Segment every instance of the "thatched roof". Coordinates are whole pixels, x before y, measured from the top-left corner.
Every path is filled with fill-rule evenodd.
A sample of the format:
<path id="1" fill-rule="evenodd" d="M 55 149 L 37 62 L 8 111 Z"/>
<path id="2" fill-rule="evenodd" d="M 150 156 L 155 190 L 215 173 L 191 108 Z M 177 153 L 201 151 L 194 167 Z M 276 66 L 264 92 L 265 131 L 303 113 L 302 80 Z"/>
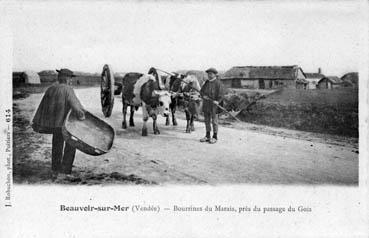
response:
<path id="1" fill-rule="evenodd" d="M 320 79 L 325 77 L 325 75 L 318 73 L 305 73 L 306 78 L 309 79 Z"/>
<path id="2" fill-rule="evenodd" d="M 240 66 L 232 67 L 230 70 L 226 71 L 222 77 L 222 79 L 236 78 L 245 79 L 289 79 L 294 80 L 296 79 L 297 71 L 300 70 L 302 71 L 300 67 L 295 65 L 291 66 Z"/>
<path id="3" fill-rule="evenodd" d="M 351 72 L 349 73 L 348 73 L 342 76 L 341 78 L 343 81 L 350 82 L 357 85 L 358 83 L 358 81 L 359 77 L 358 72 Z"/>
<path id="4" fill-rule="evenodd" d="M 318 84 L 319 83 L 324 80 L 326 79 L 332 83 L 333 84 L 340 84 L 344 82 L 338 77 L 336 76 L 327 76 L 325 77 L 320 80 L 319 80 Z"/>
<path id="5" fill-rule="evenodd" d="M 38 73 L 40 76 L 49 75 L 57 75 L 57 72 L 54 70 L 45 70 L 41 71 Z"/>

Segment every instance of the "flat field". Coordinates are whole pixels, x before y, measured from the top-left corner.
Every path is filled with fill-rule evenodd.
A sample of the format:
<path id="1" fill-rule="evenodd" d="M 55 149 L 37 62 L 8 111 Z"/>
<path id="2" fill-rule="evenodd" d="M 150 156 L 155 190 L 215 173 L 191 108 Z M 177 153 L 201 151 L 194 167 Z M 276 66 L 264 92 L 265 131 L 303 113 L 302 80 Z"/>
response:
<path id="1" fill-rule="evenodd" d="M 351 137 L 358 137 L 358 88 L 341 88 L 330 90 L 307 90 L 285 89 L 275 92 L 264 99 L 260 100 L 248 111 L 244 111 L 240 114 L 240 118 L 244 121 L 257 124 L 286 128 L 305 131 L 333 134 Z"/>

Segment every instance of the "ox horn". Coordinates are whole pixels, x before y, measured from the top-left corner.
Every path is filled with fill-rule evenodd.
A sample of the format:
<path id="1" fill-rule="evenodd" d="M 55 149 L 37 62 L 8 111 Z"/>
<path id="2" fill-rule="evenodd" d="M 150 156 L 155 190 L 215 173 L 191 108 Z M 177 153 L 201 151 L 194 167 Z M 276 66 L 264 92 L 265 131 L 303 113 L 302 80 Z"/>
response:
<path id="1" fill-rule="evenodd" d="M 156 69 L 158 68 L 151 67 L 149 71 L 149 74 L 153 74 L 158 82 L 159 86 L 159 89 L 164 90 L 165 88 L 165 86 L 163 81 L 161 77 L 160 76 L 157 71 L 163 71 L 161 70 Z"/>

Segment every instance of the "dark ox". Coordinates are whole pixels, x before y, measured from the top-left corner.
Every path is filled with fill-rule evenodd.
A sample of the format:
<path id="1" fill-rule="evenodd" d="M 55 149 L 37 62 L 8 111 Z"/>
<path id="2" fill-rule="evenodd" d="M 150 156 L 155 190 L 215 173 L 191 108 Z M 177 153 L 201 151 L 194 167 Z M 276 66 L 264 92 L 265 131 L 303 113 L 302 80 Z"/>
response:
<path id="1" fill-rule="evenodd" d="M 142 106 L 143 121 L 142 136 L 147 136 L 147 122 L 150 116 L 153 120 L 153 128 L 154 134 L 160 134 L 156 121 L 157 119 L 157 115 L 160 114 L 163 116 L 168 116 L 169 114 L 170 95 L 168 91 L 164 90 L 160 87 L 161 83 L 156 80 L 154 76 L 150 75 L 145 75 L 137 73 L 127 73 L 123 79 L 122 99 L 123 107 L 123 117 L 122 128 L 127 128 L 126 115 L 128 106 L 130 106 L 130 114 L 129 125 L 134 127 L 134 120 L 133 118 L 135 109 L 137 110 L 140 105 Z"/>
<path id="2" fill-rule="evenodd" d="M 194 130 L 194 119 L 198 117 L 201 100 L 200 95 L 198 91 L 200 90 L 200 85 L 196 77 L 192 75 L 179 75 L 177 74 L 168 78 L 167 79 L 166 86 L 171 93 L 171 101 L 170 108 L 172 117 L 172 121 L 173 125 L 177 125 L 175 114 L 177 107 L 182 107 L 185 113 L 187 123 L 186 126 L 186 132 L 189 133 Z M 169 115 L 166 120 L 166 125 L 170 125 L 170 120 Z"/>

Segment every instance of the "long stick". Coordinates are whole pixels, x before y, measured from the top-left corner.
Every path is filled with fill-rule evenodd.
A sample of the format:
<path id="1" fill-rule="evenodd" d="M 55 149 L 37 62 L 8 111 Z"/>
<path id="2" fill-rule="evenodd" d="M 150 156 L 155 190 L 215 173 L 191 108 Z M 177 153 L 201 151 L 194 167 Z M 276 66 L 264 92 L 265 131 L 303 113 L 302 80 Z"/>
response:
<path id="1" fill-rule="evenodd" d="M 181 82 L 182 82 L 190 86 L 191 88 L 200 93 L 200 97 L 203 99 L 205 99 L 209 100 L 215 105 L 221 109 L 223 111 L 239 122 L 242 122 L 239 119 L 229 112 L 223 107 L 218 104 L 213 100 L 207 96 L 202 96 L 200 90 L 199 90 L 195 88 L 191 85 L 190 84 L 190 83 L 184 81 L 183 79 L 179 78 Z M 169 75 L 175 76 L 174 74 L 167 72 L 166 71 L 155 68 L 157 70 L 165 73 Z"/>
<path id="2" fill-rule="evenodd" d="M 158 71 L 160 71 L 169 75 L 174 76 L 175 76 L 175 74 L 167 72 L 163 70 L 157 68 L 153 68 L 156 69 Z"/>

